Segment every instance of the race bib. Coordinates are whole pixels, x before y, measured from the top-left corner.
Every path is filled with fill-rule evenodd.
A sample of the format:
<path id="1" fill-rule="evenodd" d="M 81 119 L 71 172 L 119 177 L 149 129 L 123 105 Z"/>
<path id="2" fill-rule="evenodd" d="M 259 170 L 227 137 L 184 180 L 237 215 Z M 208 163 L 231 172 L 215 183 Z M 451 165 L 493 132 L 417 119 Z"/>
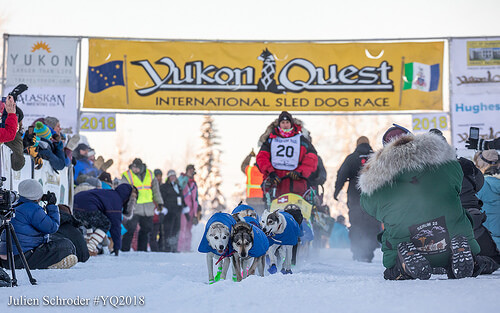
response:
<path id="1" fill-rule="evenodd" d="M 279 137 L 272 139 L 271 144 L 271 163 L 275 169 L 291 171 L 296 169 L 298 167 L 300 152 L 300 139 L 301 133 L 289 138 L 283 138 Z"/>

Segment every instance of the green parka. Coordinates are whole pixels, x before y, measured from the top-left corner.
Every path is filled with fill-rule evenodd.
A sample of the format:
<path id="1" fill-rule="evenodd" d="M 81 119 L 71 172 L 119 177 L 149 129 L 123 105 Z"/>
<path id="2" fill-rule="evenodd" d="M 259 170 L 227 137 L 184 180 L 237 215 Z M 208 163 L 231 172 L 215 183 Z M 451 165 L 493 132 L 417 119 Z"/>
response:
<path id="1" fill-rule="evenodd" d="M 454 149 L 438 136 L 430 133 L 419 135 L 405 135 L 391 142 L 381 150 L 372 155 L 360 174 L 359 185 L 361 192 L 361 204 L 364 210 L 384 224 L 384 230 L 379 239 L 382 245 L 384 267 L 391 268 L 396 264 L 397 247 L 400 242 L 413 242 L 421 254 L 427 258 L 433 267 L 444 267 L 448 265 L 450 257 L 450 240 L 456 235 L 463 235 L 467 237 L 473 254 L 477 254 L 481 250 L 474 237 L 471 223 L 460 201 L 460 194 L 463 175 L 460 165 L 456 159 Z"/>

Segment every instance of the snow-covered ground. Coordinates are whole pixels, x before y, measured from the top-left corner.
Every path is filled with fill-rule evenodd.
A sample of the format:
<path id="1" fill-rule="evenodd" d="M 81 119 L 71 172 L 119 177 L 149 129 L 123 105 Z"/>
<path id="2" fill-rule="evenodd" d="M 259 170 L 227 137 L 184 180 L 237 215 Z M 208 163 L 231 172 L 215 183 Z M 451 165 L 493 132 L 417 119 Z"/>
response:
<path id="1" fill-rule="evenodd" d="M 275 274 L 264 278 L 253 276 L 238 284 L 228 279 L 209 286 L 204 255 L 199 253 L 141 253 L 137 252 L 121 253 L 119 257 L 104 255 L 92 258 L 86 263 L 80 263 L 68 270 L 34 270 L 33 275 L 38 281 L 38 286 L 31 286 L 23 269 L 16 271 L 19 281 L 19 288 L 0 288 L 0 312 L 34 312 L 42 311 L 59 312 L 93 310 L 101 311 L 158 312 L 361 312 L 454 312 L 498 312 L 500 305 L 500 271 L 492 275 L 458 280 L 449 280 L 444 276 L 435 275 L 428 281 L 385 281 L 382 276 L 383 269 L 380 250 L 372 264 L 352 262 L 349 250 L 323 249 L 312 253 L 309 258 L 296 265 L 293 275 Z M 64 306 L 44 305 L 44 298 L 54 302 L 58 298 L 88 300 L 88 305 L 76 306 Z M 38 300 L 39 306 L 8 306 L 11 297 Z M 119 296 L 106 301 L 94 304 L 94 297 L 105 297 Z M 109 300 L 116 304 L 117 308 L 110 305 Z M 142 306 L 139 297 L 145 300 Z M 132 305 L 120 306 L 128 302 Z"/>

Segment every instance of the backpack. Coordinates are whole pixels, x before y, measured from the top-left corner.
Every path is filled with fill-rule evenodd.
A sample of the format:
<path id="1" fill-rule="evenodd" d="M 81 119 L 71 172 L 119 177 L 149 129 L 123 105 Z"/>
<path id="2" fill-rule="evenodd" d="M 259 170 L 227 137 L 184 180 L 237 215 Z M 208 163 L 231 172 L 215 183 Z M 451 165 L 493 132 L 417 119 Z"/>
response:
<path id="1" fill-rule="evenodd" d="M 309 178 L 309 182 L 311 186 L 316 186 L 323 185 L 326 181 L 327 177 L 327 173 L 321 158 L 318 154 L 318 162 L 316 171 L 311 174 Z"/>

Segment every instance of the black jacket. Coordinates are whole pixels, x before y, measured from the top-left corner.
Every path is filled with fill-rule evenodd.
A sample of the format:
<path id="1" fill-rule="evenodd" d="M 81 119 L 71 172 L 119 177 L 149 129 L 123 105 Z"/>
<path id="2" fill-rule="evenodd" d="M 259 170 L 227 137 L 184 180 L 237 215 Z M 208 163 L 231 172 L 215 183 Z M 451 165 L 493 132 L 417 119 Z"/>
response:
<path id="1" fill-rule="evenodd" d="M 481 189 L 484 183 L 484 177 L 480 170 L 475 166 L 473 162 L 467 159 L 460 157 L 458 160 L 461 166 L 464 176 L 462 184 L 462 188 L 460 193 L 460 197 L 461 201 L 463 207 L 467 209 L 472 208 L 481 208 L 482 204 L 478 198 L 476 197 L 476 193 Z"/>
<path id="2" fill-rule="evenodd" d="M 79 227 L 82 226 L 81 222 L 71 215 L 63 211 L 60 211 L 60 225 L 58 230 L 55 234 L 51 235 L 56 238 L 66 238 L 71 240 L 76 249 L 76 254 L 79 262 L 86 262 L 90 257 L 86 242 L 81 231 L 80 231 Z"/>
<path id="3" fill-rule="evenodd" d="M 184 198 L 182 192 L 182 188 L 178 185 L 177 181 L 173 183 L 178 186 L 179 193 L 177 193 L 174 188 L 171 182 L 167 179 L 166 183 L 162 184 L 160 187 L 160 192 L 164 202 L 164 206 L 168 209 L 169 213 L 174 214 L 181 213 L 182 209 L 185 205 Z M 178 196 L 180 199 L 181 205 L 178 204 Z"/>
<path id="4" fill-rule="evenodd" d="M 348 198 L 348 205 L 353 204 L 359 206 L 360 200 L 360 192 L 357 188 L 358 179 L 358 175 L 362 165 L 368 160 L 368 156 L 373 152 L 371 146 L 367 143 L 363 143 L 358 145 L 353 153 L 347 156 L 345 160 L 339 169 L 337 175 L 337 180 L 336 178 L 334 197 L 336 198 L 343 187 L 346 181 L 349 181 L 348 192 L 347 190 Z"/>

